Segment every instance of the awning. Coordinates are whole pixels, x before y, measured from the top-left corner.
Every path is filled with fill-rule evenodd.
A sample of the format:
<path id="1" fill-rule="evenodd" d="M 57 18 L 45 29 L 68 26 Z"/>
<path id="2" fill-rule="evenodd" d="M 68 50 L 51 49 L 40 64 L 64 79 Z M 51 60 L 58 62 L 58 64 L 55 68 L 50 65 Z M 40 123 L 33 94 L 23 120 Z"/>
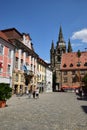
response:
<path id="1" fill-rule="evenodd" d="M 70 87 L 73 88 L 75 89 L 81 87 L 79 86 L 73 85 L 75 86 Z"/>
<path id="2" fill-rule="evenodd" d="M 70 87 L 66 85 L 63 85 L 62 88 L 66 88 L 65 89 Z"/>

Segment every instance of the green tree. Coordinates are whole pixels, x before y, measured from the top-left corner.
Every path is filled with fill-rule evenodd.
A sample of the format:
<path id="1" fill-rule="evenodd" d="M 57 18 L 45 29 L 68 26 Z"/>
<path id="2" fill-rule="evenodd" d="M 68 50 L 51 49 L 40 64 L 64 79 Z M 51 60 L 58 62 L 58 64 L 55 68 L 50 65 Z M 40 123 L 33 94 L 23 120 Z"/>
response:
<path id="1" fill-rule="evenodd" d="M 80 58 L 81 54 L 80 50 L 78 50 L 77 53 L 78 58 Z"/>
<path id="2" fill-rule="evenodd" d="M 10 88 L 9 84 L 1 83 L 0 84 L 0 100 L 6 100 L 10 98 L 11 98 L 12 94 L 12 88 Z"/>
<path id="3" fill-rule="evenodd" d="M 87 86 L 87 74 L 85 74 L 82 80 L 82 82 L 84 82 L 86 88 Z"/>

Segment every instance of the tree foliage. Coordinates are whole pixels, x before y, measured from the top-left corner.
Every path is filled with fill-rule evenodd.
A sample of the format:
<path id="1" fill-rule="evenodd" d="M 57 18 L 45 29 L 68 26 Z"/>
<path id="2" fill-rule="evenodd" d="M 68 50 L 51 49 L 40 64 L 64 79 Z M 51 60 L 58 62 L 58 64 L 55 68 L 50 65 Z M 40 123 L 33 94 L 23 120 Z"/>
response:
<path id="1" fill-rule="evenodd" d="M 82 82 L 84 82 L 86 88 L 87 86 L 87 74 L 85 74 L 84 78 L 83 76 Z"/>
<path id="2" fill-rule="evenodd" d="M 0 100 L 5 100 L 9 99 L 12 95 L 12 88 L 10 88 L 9 84 L 1 83 L 0 84 Z"/>
<path id="3" fill-rule="evenodd" d="M 80 58 L 81 54 L 80 50 L 78 50 L 77 53 L 78 58 Z"/>

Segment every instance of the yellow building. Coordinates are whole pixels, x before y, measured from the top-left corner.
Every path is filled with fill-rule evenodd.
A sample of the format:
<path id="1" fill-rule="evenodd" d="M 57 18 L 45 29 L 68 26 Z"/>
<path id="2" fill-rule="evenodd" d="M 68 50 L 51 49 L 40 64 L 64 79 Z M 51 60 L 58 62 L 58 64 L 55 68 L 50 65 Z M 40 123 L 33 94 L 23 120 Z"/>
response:
<path id="1" fill-rule="evenodd" d="M 47 63 L 39 57 L 38 56 L 37 63 L 37 85 L 39 88 L 40 92 L 44 92 L 45 91 L 46 83 L 46 69 Z"/>

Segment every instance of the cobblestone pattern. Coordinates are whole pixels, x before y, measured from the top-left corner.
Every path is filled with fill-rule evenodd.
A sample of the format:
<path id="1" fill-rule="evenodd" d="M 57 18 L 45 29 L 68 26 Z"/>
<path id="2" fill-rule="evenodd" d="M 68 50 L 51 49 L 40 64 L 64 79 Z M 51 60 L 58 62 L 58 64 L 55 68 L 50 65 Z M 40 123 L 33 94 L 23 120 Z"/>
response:
<path id="1" fill-rule="evenodd" d="M 87 130 L 87 101 L 79 100 L 77 100 L 77 96 L 73 93 L 65 93 L 59 92 L 61 93 L 51 93 L 45 94 L 47 93 L 41 94 L 39 99 L 32 99 L 34 98 L 29 99 L 28 96 L 26 96 L 18 97 L 14 96 L 9 100 L 7 102 L 8 107 L 2 108 L 0 110 L 0 130 Z M 84 108 L 86 109 L 83 109 Z"/>

